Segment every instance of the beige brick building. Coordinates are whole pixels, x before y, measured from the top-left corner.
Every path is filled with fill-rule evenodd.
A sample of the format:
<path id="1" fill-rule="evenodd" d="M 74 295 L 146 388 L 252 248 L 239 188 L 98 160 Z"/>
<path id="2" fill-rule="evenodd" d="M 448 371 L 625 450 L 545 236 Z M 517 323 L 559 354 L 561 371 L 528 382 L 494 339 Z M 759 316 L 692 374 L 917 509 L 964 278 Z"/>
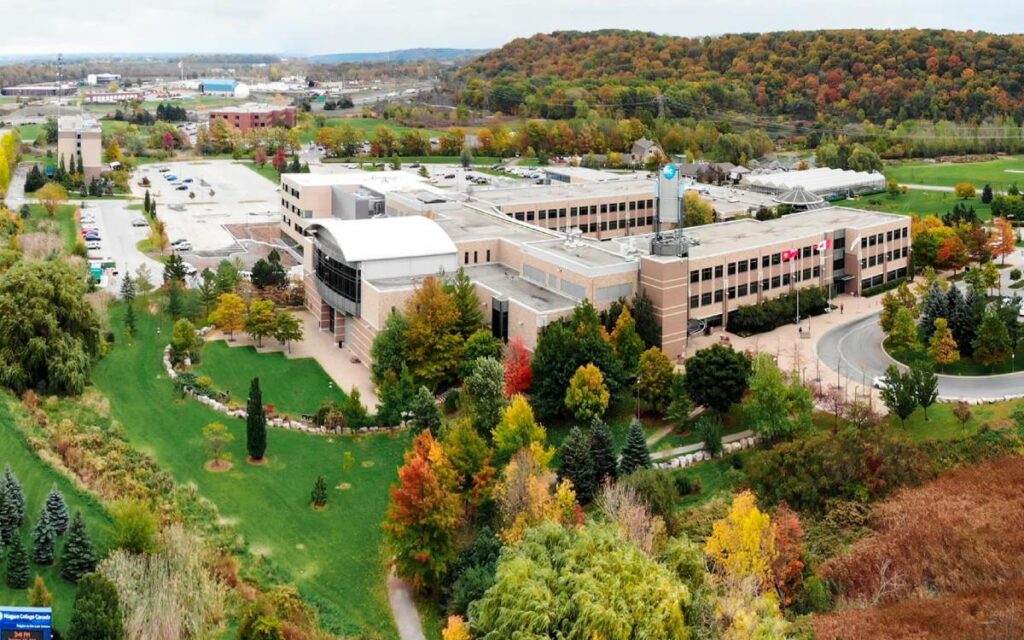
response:
<path id="1" fill-rule="evenodd" d="M 70 166 L 73 157 L 76 167 L 81 167 L 87 183 L 100 175 L 104 168 L 102 161 L 102 131 L 97 121 L 77 116 L 61 116 L 58 125 L 58 146 L 57 150 L 58 162 L 63 161 L 66 167 Z"/>

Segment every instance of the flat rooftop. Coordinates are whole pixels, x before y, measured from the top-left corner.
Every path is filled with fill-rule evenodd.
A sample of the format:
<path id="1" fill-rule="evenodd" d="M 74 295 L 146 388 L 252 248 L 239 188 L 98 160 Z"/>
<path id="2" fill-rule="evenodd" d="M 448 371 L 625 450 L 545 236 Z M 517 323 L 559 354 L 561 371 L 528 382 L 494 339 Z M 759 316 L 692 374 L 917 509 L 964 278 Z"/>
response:
<path id="1" fill-rule="evenodd" d="M 549 290 L 524 279 L 512 269 L 496 264 L 465 267 L 466 274 L 473 280 L 518 303 L 522 304 L 542 313 L 547 313 L 564 310 L 571 309 L 576 305 L 576 301 L 571 298 Z"/>
<path id="2" fill-rule="evenodd" d="M 290 107 L 287 105 L 279 106 L 262 103 L 245 103 L 245 104 L 234 106 L 228 106 L 212 109 L 211 108 L 210 113 L 269 113 L 283 110 Z"/>
<path id="3" fill-rule="evenodd" d="M 456 243 L 490 239 L 503 239 L 521 244 L 525 243 L 549 240 L 557 236 L 554 232 L 550 232 L 531 225 L 510 220 L 503 215 L 471 207 L 464 203 L 451 201 L 430 206 L 436 221 Z"/>
<path id="4" fill-rule="evenodd" d="M 733 252 L 739 249 L 745 250 L 791 240 L 803 240 L 838 229 L 861 229 L 889 223 L 909 220 L 907 216 L 840 207 L 830 207 L 821 209 L 791 214 L 774 220 L 760 221 L 752 218 L 688 228 L 687 234 L 700 241 L 700 245 L 692 247 L 690 251 L 691 257 L 700 258 Z"/>
<path id="5" fill-rule="evenodd" d="M 487 189 L 474 189 L 473 199 L 499 207 L 538 203 L 546 203 L 576 200 L 587 198 L 616 197 L 625 195 L 648 198 L 654 198 L 654 180 L 626 178 L 621 180 L 575 184 L 555 183 L 544 185 Z"/>
<path id="6" fill-rule="evenodd" d="M 547 166 L 542 168 L 545 173 L 559 175 L 577 179 L 582 181 L 591 183 L 634 179 L 635 174 L 633 172 L 622 174 L 585 167 L 565 166 Z"/>
<path id="7" fill-rule="evenodd" d="M 74 131 L 78 132 L 93 131 L 101 131 L 101 127 L 95 119 L 82 116 L 83 115 L 68 115 L 60 117 L 58 131 Z"/>
<path id="8" fill-rule="evenodd" d="M 335 172 L 327 172 L 284 174 L 281 182 L 293 184 L 299 187 L 332 186 L 348 186 L 359 185 L 378 192 L 385 193 L 396 190 L 415 190 L 429 192 L 440 192 L 421 177 L 410 173 L 400 171 L 370 172 L 355 169 Z"/>

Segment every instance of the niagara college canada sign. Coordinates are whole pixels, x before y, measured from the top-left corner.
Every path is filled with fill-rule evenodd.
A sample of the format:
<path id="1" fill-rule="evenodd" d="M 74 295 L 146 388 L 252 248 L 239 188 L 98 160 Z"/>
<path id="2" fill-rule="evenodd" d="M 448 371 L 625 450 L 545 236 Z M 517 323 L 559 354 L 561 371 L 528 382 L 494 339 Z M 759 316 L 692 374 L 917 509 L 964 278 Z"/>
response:
<path id="1" fill-rule="evenodd" d="M 52 608 L 22 607 L 0 607 L 0 640 L 51 640 L 52 628 Z"/>

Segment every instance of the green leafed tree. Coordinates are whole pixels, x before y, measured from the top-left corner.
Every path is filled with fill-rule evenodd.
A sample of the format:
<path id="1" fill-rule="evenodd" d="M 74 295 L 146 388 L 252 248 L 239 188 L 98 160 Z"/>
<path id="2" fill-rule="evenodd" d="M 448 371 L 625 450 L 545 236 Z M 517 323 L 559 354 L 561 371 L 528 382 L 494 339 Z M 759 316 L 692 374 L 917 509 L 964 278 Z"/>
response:
<path id="1" fill-rule="evenodd" d="M 928 421 L 928 407 L 935 403 L 938 398 L 938 377 L 933 368 L 929 365 L 923 363 L 919 363 L 910 369 L 910 377 L 912 382 L 917 403 L 923 408 L 925 420 Z"/>
<path id="2" fill-rule="evenodd" d="M 497 426 L 501 419 L 503 411 L 507 403 L 504 394 L 504 367 L 500 361 L 491 357 L 477 358 L 470 375 L 464 382 L 461 395 L 462 405 L 471 422 L 478 432 L 486 436 Z"/>
<path id="3" fill-rule="evenodd" d="M 76 595 L 68 633 L 69 637 L 78 640 L 125 640 L 125 635 L 120 602 L 116 586 L 107 578 L 97 573 L 90 573 L 81 579 Z"/>
<path id="4" fill-rule="evenodd" d="M 578 368 L 570 379 L 565 398 L 566 405 L 578 421 L 584 424 L 588 424 L 604 415 L 610 400 L 610 394 L 604 383 L 604 375 L 592 362 Z"/>
<path id="5" fill-rule="evenodd" d="M 920 344 L 918 332 L 918 328 L 910 311 L 904 307 L 900 307 L 897 311 L 894 318 L 892 329 L 889 334 L 888 342 L 893 348 L 910 349 L 916 349 Z"/>
<path id="6" fill-rule="evenodd" d="M 890 411 L 900 419 L 901 425 L 905 424 L 905 419 L 911 415 L 918 405 L 917 396 L 912 374 L 901 372 L 895 365 L 891 365 L 886 369 L 881 395 L 883 402 Z"/>
<path id="7" fill-rule="evenodd" d="M 496 337 L 487 329 L 479 329 L 469 336 L 463 347 L 460 368 L 460 377 L 463 381 L 472 374 L 476 361 L 481 358 L 492 358 L 498 361 L 502 361 L 504 348 L 502 341 Z"/>
<path id="8" fill-rule="evenodd" d="M 371 372 L 374 383 L 379 385 L 386 379 L 388 371 L 399 375 L 406 356 L 406 332 L 408 328 L 408 318 L 397 309 L 391 312 L 386 320 L 382 329 L 375 337 L 371 347 L 371 355 L 373 362 L 371 366 Z"/>
<path id="9" fill-rule="evenodd" d="M 695 402 L 714 409 L 722 413 L 726 412 L 732 404 L 739 402 L 747 388 L 751 367 L 751 363 L 748 357 L 742 353 L 734 351 L 731 346 L 716 344 L 698 351 L 687 361 L 685 383 L 689 396 Z"/>
<path id="10" fill-rule="evenodd" d="M 442 420 L 442 414 L 435 397 L 426 387 L 420 386 L 410 401 L 409 410 L 411 416 L 409 420 L 414 429 L 421 431 L 427 429 L 435 431 L 440 428 Z"/>
<path id="11" fill-rule="evenodd" d="M 1005 323 L 995 312 L 989 312 L 984 315 L 976 338 L 973 343 L 973 352 L 975 360 L 981 364 L 990 366 L 1004 363 L 1009 359 L 1012 347 L 1010 336 Z"/>

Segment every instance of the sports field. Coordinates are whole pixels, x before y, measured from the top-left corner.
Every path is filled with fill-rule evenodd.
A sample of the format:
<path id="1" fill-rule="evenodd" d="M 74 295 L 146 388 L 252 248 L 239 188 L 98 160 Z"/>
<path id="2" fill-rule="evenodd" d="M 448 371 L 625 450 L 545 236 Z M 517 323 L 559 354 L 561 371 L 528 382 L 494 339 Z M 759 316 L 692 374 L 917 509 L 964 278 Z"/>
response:
<path id="1" fill-rule="evenodd" d="M 982 162 L 960 163 L 907 162 L 897 166 L 887 167 L 884 172 L 887 178 L 895 179 L 902 184 L 914 184 L 944 186 L 951 187 L 963 182 L 972 182 L 979 192 L 986 183 L 991 185 L 995 191 L 1005 191 L 1013 182 L 1024 186 L 1024 157 L 1017 156 Z"/>

